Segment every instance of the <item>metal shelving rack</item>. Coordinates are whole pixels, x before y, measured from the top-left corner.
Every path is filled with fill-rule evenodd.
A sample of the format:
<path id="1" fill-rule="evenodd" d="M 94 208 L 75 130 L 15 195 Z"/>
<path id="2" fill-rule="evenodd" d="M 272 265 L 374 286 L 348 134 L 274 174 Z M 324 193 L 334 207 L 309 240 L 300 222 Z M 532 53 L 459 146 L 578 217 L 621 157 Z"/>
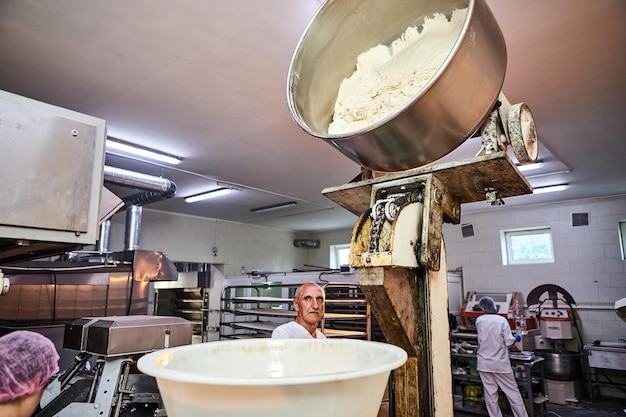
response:
<path id="1" fill-rule="evenodd" d="M 181 317 L 189 321 L 193 324 L 193 335 L 201 340 L 204 326 L 203 323 L 203 312 L 208 310 L 207 301 L 203 296 L 203 288 L 177 288 L 175 289 L 159 289 L 156 296 L 155 303 L 155 314 L 161 316 L 174 316 Z"/>
<path id="2" fill-rule="evenodd" d="M 325 335 L 329 338 L 335 337 L 364 339 L 371 340 L 372 332 L 372 326 L 370 306 L 367 302 L 363 293 L 357 284 L 329 283 L 324 286 L 326 294 L 325 315 L 322 321 L 322 329 Z"/>
<path id="3" fill-rule="evenodd" d="M 528 359 L 522 359 L 510 356 L 511 366 L 520 366 L 523 370 L 521 376 L 515 378 L 518 386 L 524 388 L 526 397 L 524 399 L 529 417 L 538 417 L 546 415 L 546 410 L 547 398 L 545 394 L 543 367 L 544 358 L 538 356 Z M 460 405 L 455 404 L 454 409 L 475 414 L 487 415 L 486 410 L 483 403 L 476 404 L 466 399 L 462 388 L 468 384 L 473 384 L 482 385 L 480 376 L 467 373 L 462 375 L 457 374 L 453 374 L 453 391 L 456 391 L 457 386 L 461 388 L 462 401 Z M 454 353 L 451 355 L 453 363 L 476 361 L 476 354 L 464 354 Z M 539 399 L 539 403 L 534 401 Z"/>
<path id="4" fill-rule="evenodd" d="M 239 285 L 227 286 L 222 289 L 220 319 L 220 339 L 241 339 L 246 338 L 269 337 L 274 328 L 283 323 L 295 319 L 296 313 L 292 307 L 295 291 L 299 284 L 283 284 L 261 283 L 252 285 Z M 371 340 L 371 319 L 370 308 L 357 284 L 337 283 L 322 284 L 326 291 L 325 316 L 321 324 L 321 329 L 328 338 L 337 337 Z"/>

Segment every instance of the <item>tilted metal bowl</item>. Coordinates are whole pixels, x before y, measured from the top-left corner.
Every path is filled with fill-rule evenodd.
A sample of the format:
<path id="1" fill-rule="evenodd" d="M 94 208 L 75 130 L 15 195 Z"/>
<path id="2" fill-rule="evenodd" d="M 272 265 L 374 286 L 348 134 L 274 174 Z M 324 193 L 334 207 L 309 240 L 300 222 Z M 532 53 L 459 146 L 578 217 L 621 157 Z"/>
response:
<path id="1" fill-rule="evenodd" d="M 500 28 L 484 0 L 327 0 L 320 8 L 301 37 L 293 56 L 287 80 L 287 96 L 290 113 L 298 125 L 310 135 L 323 139 L 360 165 L 376 171 L 397 171 L 415 168 L 433 162 L 451 152 L 475 132 L 493 108 L 503 84 L 506 66 L 506 47 Z M 460 34 L 442 66 L 422 89 L 405 105 L 387 117 L 365 128 L 344 134 L 327 134 L 341 81 L 353 73 L 358 55 L 379 44 L 388 45 L 402 34 L 408 26 L 420 26 L 426 17 L 438 12 L 449 16 L 454 9 L 466 7 L 468 12 Z"/>

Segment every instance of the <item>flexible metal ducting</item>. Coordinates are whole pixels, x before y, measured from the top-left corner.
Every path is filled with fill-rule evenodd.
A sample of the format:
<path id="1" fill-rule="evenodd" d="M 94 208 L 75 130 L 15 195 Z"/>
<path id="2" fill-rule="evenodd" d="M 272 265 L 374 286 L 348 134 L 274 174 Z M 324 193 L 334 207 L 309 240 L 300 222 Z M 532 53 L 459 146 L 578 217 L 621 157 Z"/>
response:
<path id="1" fill-rule="evenodd" d="M 115 184 L 143 190 L 142 192 L 122 198 L 126 208 L 135 205 L 144 205 L 163 200 L 173 197 L 176 192 L 176 187 L 175 183 L 165 178 L 152 176 L 122 169 L 108 166 L 104 166 L 104 181 Z"/>
<path id="2" fill-rule="evenodd" d="M 151 203 L 164 200 L 173 197 L 176 192 L 176 187 L 175 183 L 165 178 L 152 176 L 109 166 L 104 166 L 104 182 L 144 190 L 140 192 L 123 198 L 124 206 L 122 209 L 127 211 L 126 219 L 125 240 L 125 250 L 134 250 L 139 248 L 139 236 L 141 224 L 142 206 Z M 108 230 L 104 231 L 101 227 L 108 227 L 103 223 L 101 226 L 100 238 L 106 240 L 108 247 Z"/>

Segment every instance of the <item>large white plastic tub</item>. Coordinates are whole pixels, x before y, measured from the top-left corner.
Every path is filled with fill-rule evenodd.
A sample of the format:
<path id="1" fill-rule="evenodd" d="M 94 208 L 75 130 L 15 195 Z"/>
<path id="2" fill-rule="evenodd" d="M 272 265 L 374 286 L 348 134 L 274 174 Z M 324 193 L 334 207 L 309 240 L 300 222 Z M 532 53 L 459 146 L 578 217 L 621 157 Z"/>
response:
<path id="1" fill-rule="evenodd" d="M 390 371 L 404 364 L 407 358 L 405 351 L 396 346 L 383 343 L 345 339 L 253 339 L 203 343 L 161 350 L 141 357 L 137 365 L 141 371 L 156 378 L 168 417 L 302 417 L 306 416 L 343 417 L 376 417 Z"/>

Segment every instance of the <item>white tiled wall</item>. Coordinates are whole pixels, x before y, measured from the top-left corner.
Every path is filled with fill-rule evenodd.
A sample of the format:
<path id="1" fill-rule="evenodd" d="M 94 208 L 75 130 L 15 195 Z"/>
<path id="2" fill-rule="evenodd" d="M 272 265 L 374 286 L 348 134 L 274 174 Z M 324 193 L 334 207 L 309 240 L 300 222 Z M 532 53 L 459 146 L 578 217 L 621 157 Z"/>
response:
<path id="1" fill-rule="evenodd" d="M 464 290 L 500 292 L 521 291 L 525 298 L 534 287 L 545 284 L 556 284 L 569 292 L 577 303 L 584 343 L 595 340 L 612 341 L 626 338 L 626 324 L 612 311 L 615 300 L 626 297 L 626 261 L 621 260 L 618 232 L 618 221 L 626 219 L 626 196 L 547 205 L 517 209 L 513 207 L 487 207 L 484 212 L 462 215 L 462 223 L 473 224 L 475 237 L 462 238 L 460 225 L 444 224 L 444 236 L 447 250 L 448 270 L 463 269 Z M 242 265 L 248 270 L 257 269 L 287 272 L 306 265 L 329 266 L 329 245 L 350 243 L 352 229 L 346 229 L 304 235 L 290 231 L 194 217 L 173 215 L 144 208 L 139 248 L 162 251 L 173 261 L 201 262 L 223 264 L 225 277 L 240 275 Z M 551 264 L 524 266 L 514 265 L 504 266 L 501 259 L 500 230 L 548 225 L 552 228 L 554 245 L 555 262 Z M 114 215 L 110 250 L 122 250 L 124 238 L 124 214 Z M 294 248 L 293 238 L 320 238 L 321 244 L 319 249 Z M 591 221 L 588 227 L 571 227 L 571 213 L 588 212 Z M 219 249 L 216 257 L 211 251 L 215 245 Z"/>
<path id="2" fill-rule="evenodd" d="M 626 297 L 626 262 L 621 260 L 618 236 L 618 221 L 626 219 L 626 196 L 520 208 L 508 207 L 486 207 L 485 212 L 466 214 L 462 213 L 462 223 L 472 223 L 475 233 L 474 237 L 462 238 L 460 225 L 443 224 L 449 271 L 462 267 L 465 290 L 488 291 L 521 291 L 525 298 L 534 287 L 545 284 L 556 284 L 569 292 L 577 303 L 585 342 L 596 340 L 615 341 L 620 338 L 626 339 L 626 323 L 619 320 L 612 307 L 615 300 Z M 300 236 L 290 231 L 194 217 L 173 215 L 145 209 L 143 213 L 140 244 L 140 248 L 163 251 L 173 261 L 220 263 L 225 265 L 225 276 L 240 275 L 242 265 L 249 271 L 255 269 L 287 272 L 306 265 L 329 266 L 329 245 L 350 242 L 351 229 L 338 230 L 307 237 L 321 239 L 321 247 L 317 249 L 294 248 L 293 239 Z M 526 266 L 501 264 L 500 230 L 548 225 L 552 228 L 556 263 Z M 124 237 L 124 216 L 119 215 L 111 230 L 111 250 L 122 250 Z M 571 227 L 571 213 L 589 212 L 589 227 Z M 217 257 L 212 254 L 213 245 L 219 248 Z"/>
<path id="3" fill-rule="evenodd" d="M 626 297 L 626 262 L 621 259 L 618 229 L 618 221 L 626 219 L 626 196 L 609 198 L 584 200 L 565 203 L 519 208 L 491 208 L 479 213 L 462 214 L 462 224 L 473 224 L 475 237 L 462 238 L 460 225 L 444 224 L 444 234 L 448 259 L 448 270 L 462 267 L 465 290 L 504 292 L 521 291 L 525 298 L 534 287 L 545 284 L 555 284 L 566 290 L 577 303 L 584 343 L 595 340 L 616 341 L 621 338 L 626 340 L 626 323 L 619 319 L 613 309 L 614 301 Z M 500 230 L 547 226 L 552 229 L 555 263 L 531 265 L 503 265 L 500 241 Z M 589 226 L 571 227 L 571 213 L 589 212 Z"/>
<path id="4" fill-rule="evenodd" d="M 295 268 L 302 268 L 306 261 L 306 250 L 293 247 L 294 232 L 285 230 L 191 216 L 177 215 L 143 208 L 139 247 L 143 249 L 161 251 L 172 261 L 224 264 L 224 276 L 240 275 L 242 266 L 249 272 L 255 270 L 288 272 Z M 115 251 L 124 250 L 125 213 L 117 213 L 112 220 L 110 243 L 110 250 Z M 213 254 L 213 247 L 217 247 L 217 255 Z"/>

